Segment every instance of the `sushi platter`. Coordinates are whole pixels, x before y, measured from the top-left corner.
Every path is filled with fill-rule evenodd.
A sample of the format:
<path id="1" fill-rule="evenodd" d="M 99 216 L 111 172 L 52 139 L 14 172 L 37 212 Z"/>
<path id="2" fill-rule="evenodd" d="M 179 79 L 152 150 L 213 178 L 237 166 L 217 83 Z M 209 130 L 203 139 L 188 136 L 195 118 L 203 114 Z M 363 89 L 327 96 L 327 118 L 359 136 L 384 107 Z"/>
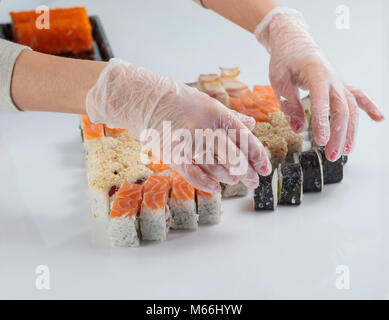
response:
<path id="1" fill-rule="evenodd" d="M 142 241 L 165 241 L 170 230 L 197 230 L 199 224 L 215 224 L 220 223 L 222 198 L 245 197 L 249 194 L 247 187 L 240 182 L 235 185 L 221 184 L 222 190 L 221 194 L 211 194 L 197 190 L 171 169 L 149 153 L 149 164 L 144 164 L 141 160 L 141 144 L 125 130 L 92 123 L 87 115 L 81 115 L 80 128 L 86 163 L 88 186 L 88 198 L 92 216 L 104 224 L 113 247 L 137 247 Z M 240 69 L 236 68 L 220 68 L 220 74 L 201 74 L 196 82 L 188 84 L 216 99 L 232 110 L 252 117 L 257 121 L 253 133 L 265 147 L 274 169 L 269 176 L 259 176 L 260 185 L 253 193 L 253 211 L 275 210 L 279 204 L 296 206 L 302 204 L 303 194 L 311 192 L 321 192 L 325 184 L 340 182 L 343 178 L 343 168 L 347 160 L 344 156 L 336 162 L 331 162 L 326 159 L 323 147 L 315 145 L 311 129 L 309 96 L 302 99 L 307 121 L 303 133 L 295 133 L 290 126 L 271 87 L 267 85 L 254 85 L 252 90 L 239 79 Z M 42 33 L 30 34 L 33 12 L 11 13 L 13 24 L 0 24 L 0 37 L 27 45 L 38 51 L 68 57 L 106 61 L 114 56 L 98 16 L 88 17 L 85 8 L 52 9 L 53 26 L 48 34 Z M 77 38 L 72 38 L 74 34 L 68 30 L 76 30 Z M 73 19 L 79 22 L 67 25 Z"/>

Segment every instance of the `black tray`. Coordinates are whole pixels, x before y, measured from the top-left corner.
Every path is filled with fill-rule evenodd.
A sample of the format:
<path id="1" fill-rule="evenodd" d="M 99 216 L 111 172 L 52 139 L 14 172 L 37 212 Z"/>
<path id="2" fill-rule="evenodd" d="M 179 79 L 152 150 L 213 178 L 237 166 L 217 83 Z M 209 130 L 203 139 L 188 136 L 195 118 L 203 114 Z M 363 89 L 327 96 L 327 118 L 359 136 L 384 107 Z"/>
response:
<path id="1" fill-rule="evenodd" d="M 92 28 L 93 43 L 94 51 L 92 52 L 82 52 L 77 54 L 71 53 L 60 54 L 60 56 L 82 59 L 101 61 L 107 61 L 114 57 L 112 50 L 105 33 L 100 20 L 99 16 L 90 16 L 89 18 Z M 12 41 L 14 41 L 13 36 L 11 24 L 0 24 L 0 38 Z"/>

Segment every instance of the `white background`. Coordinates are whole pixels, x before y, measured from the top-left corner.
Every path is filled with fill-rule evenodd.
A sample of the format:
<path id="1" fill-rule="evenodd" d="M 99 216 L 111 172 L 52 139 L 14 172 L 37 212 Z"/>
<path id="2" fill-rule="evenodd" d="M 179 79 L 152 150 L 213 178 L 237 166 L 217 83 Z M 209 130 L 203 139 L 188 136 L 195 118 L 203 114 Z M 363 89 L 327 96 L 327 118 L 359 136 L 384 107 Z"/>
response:
<path id="1" fill-rule="evenodd" d="M 253 213 L 251 197 L 223 201 L 223 220 L 220 225 L 200 228 L 198 232 L 173 232 L 166 243 L 153 243 L 134 249 L 112 249 L 106 245 L 99 229 L 91 223 L 86 194 L 86 180 L 77 117 L 70 115 L 39 113 L 8 114 L 3 112 L 0 116 L 0 298 L 161 298 L 165 299 L 186 298 L 389 298 L 389 281 L 388 142 L 388 123 L 375 124 L 362 113 L 357 146 L 346 167 L 344 181 L 340 184 L 327 186 L 321 194 L 307 194 L 299 207 L 283 207 L 271 213 Z M 116 56 L 182 81 L 195 81 L 199 73 L 216 72 L 219 66 L 240 66 L 243 80 L 251 84 L 267 84 L 268 55 L 250 34 L 188 0 L 76 1 L 36 1 L 4 0 L 0 2 L 0 23 L 9 21 L 8 10 L 34 9 L 38 4 L 47 4 L 51 7 L 85 5 L 90 13 L 99 15 Z M 279 1 L 303 12 L 314 36 L 345 80 L 365 89 L 389 117 L 387 100 L 388 80 L 388 26 L 385 15 L 389 9 L 385 1 L 331 1 Z M 37 265 L 48 265 L 51 273 L 51 291 L 40 291 L 35 288 L 35 269 Z M 336 30 L 336 5 L 347 4 L 351 10 L 351 30 Z M 350 270 L 350 290 L 338 290 L 335 285 L 337 265 L 347 265 Z"/>

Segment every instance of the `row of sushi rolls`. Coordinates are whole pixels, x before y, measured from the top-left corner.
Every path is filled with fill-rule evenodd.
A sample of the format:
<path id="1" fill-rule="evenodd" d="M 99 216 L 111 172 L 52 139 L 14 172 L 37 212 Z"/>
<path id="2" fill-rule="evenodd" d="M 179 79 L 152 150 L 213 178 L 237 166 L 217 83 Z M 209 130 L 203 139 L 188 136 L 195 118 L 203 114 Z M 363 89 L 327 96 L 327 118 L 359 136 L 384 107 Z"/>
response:
<path id="1" fill-rule="evenodd" d="M 210 194 L 197 190 L 171 169 L 150 154 L 150 162 L 147 166 L 140 161 L 141 144 L 122 129 L 112 129 L 102 124 L 93 124 L 86 115 L 81 115 L 81 131 L 86 155 L 89 189 L 89 200 L 93 216 L 99 219 L 106 220 L 112 245 L 116 247 L 129 247 L 139 245 L 139 239 L 161 241 L 165 240 L 170 229 L 183 229 L 196 230 L 199 224 L 215 224 L 220 222 L 221 214 L 221 198 L 244 197 L 248 196 L 248 189 L 242 182 L 234 185 L 221 184 L 222 190 L 221 194 Z M 263 85 L 255 85 L 252 90 L 238 79 L 240 72 L 238 68 L 220 68 L 222 73 L 200 75 L 198 81 L 188 84 L 218 100 L 233 110 L 255 118 L 256 124 L 253 133 L 264 145 L 272 164 L 273 170 L 269 176 L 259 176 L 260 184 L 253 192 L 253 207 L 254 211 L 275 210 L 278 205 L 300 205 L 304 193 L 321 192 L 325 184 L 340 182 L 343 177 L 343 167 L 348 158 L 344 156 L 335 162 L 327 161 L 323 147 L 315 145 L 311 130 L 310 119 L 310 102 L 309 95 L 301 100 L 306 114 L 305 130 L 301 133 L 294 133 L 280 107 L 271 86 Z"/>
<path id="2" fill-rule="evenodd" d="M 149 153 L 150 162 L 146 165 L 141 160 L 142 145 L 125 130 L 92 123 L 87 115 L 81 115 L 80 127 L 86 162 L 88 185 L 88 197 L 93 217 L 104 223 L 113 247 L 134 247 L 139 245 L 141 240 L 165 241 L 170 229 L 196 230 L 199 224 L 218 224 L 221 218 L 221 198 L 245 197 L 249 194 L 247 187 L 241 183 L 234 185 L 221 184 L 222 190 L 221 194 L 211 194 L 197 190 L 176 172 Z M 256 123 L 253 133 L 265 147 L 272 164 L 273 170 L 269 176 L 259 176 L 260 183 L 253 193 L 253 211 L 275 210 L 278 205 L 289 205 L 296 206 L 301 204 L 304 193 L 321 192 L 325 184 L 341 182 L 343 175 L 343 167 L 348 159 L 345 155 L 335 162 L 331 162 L 326 159 L 323 147 L 315 145 L 311 129 L 310 100 L 308 96 L 301 100 L 306 114 L 306 123 L 303 133 L 295 133 L 290 126 L 271 87 L 267 85 L 254 85 L 252 90 L 239 79 L 239 68 L 220 68 L 220 74 L 203 74 L 199 76 L 198 81 L 188 84 L 216 99 L 231 109 L 254 118 Z M 45 53 L 60 54 L 71 52 L 93 51 L 92 29 L 85 8 L 51 9 L 52 28 L 46 32 L 32 32 L 35 12 L 11 13 L 15 41 L 28 45 L 34 49 Z"/>

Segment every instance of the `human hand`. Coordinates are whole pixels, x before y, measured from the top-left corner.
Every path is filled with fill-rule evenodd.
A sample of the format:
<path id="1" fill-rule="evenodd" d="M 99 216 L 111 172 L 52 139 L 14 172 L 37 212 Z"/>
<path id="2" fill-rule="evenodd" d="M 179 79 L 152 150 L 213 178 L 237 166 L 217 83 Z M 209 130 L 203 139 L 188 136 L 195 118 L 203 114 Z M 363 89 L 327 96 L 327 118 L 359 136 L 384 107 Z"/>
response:
<path id="1" fill-rule="evenodd" d="M 319 47 L 314 41 L 311 36 L 301 14 L 296 10 L 278 7 L 270 12 L 257 27 L 254 33 L 258 41 L 263 44 L 271 55 L 269 73 L 270 81 L 281 104 L 281 109 L 287 116 L 293 129 L 297 132 L 302 131 L 305 120 L 305 114 L 299 98 L 299 89 L 309 90 L 311 102 L 312 126 L 313 135 L 317 144 L 326 146 L 326 156 L 330 161 L 335 161 L 343 154 L 349 154 L 352 150 L 358 123 L 358 106 L 363 110 L 375 121 L 383 121 L 384 117 L 377 107 L 367 96 L 364 92 L 354 87 L 346 85 L 330 64 Z"/>
<path id="2" fill-rule="evenodd" d="M 218 181 L 229 184 L 236 184 L 240 179 L 248 188 L 254 188 L 258 186 L 258 173 L 265 175 L 271 173 L 271 165 L 263 146 L 247 127 L 253 128 L 255 120 L 242 115 L 238 116 L 219 102 L 196 89 L 175 81 L 167 77 L 158 75 L 146 70 L 117 59 L 112 59 L 102 72 L 95 86 L 87 94 L 87 112 L 92 122 L 99 123 L 106 123 L 109 127 L 128 129 L 130 134 L 143 141 L 145 132 L 151 130 L 158 134 L 161 140 L 155 140 L 151 145 L 154 155 L 154 146 L 159 149 L 160 160 L 174 169 L 195 187 L 206 192 L 214 193 L 222 191 Z M 217 133 L 217 145 L 226 145 L 225 151 L 211 147 L 202 146 L 195 143 L 195 129 L 203 129 L 212 134 Z M 190 136 L 180 133 L 179 137 L 184 137 L 184 143 L 170 139 L 161 139 L 167 135 L 163 125 L 166 121 L 170 123 L 173 138 L 174 132 L 186 129 Z M 231 155 L 237 155 L 239 165 L 246 164 L 246 172 L 238 172 Z M 228 134 L 229 129 L 236 129 L 236 139 Z M 177 154 L 188 150 L 179 161 L 175 161 Z M 204 162 L 204 158 L 213 159 L 214 163 L 208 161 Z M 176 148 L 180 148 L 180 152 L 175 152 Z"/>

